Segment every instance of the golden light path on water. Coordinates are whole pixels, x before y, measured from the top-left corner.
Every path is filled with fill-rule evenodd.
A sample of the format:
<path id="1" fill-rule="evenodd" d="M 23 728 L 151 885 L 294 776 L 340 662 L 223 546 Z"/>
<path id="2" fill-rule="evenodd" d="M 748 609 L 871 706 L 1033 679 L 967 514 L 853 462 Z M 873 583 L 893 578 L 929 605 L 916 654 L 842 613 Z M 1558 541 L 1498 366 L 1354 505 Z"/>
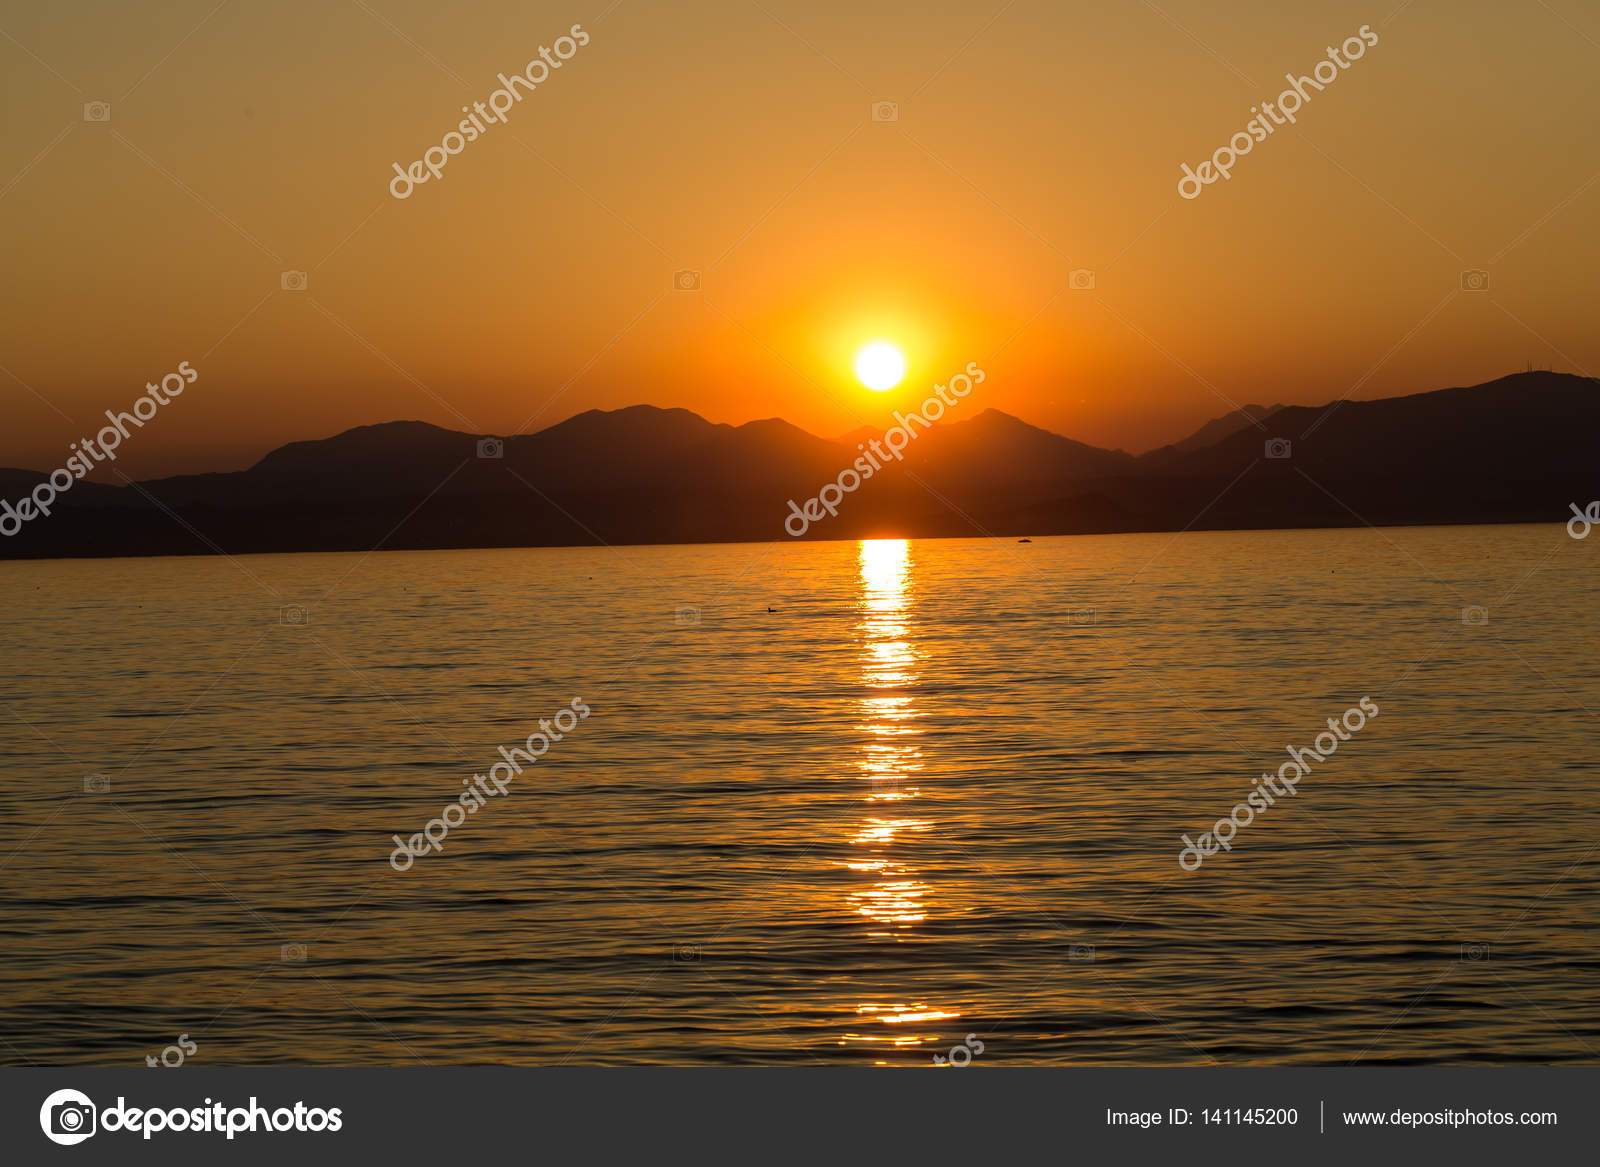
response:
<path id="1" fill-rule="evenodd" d="M 865 694 L 860 700 L 861 720 L 857 729 L 869 736 L 856 763 L 865 783 L 865 816 L 850 841 L 856 853 L 845 865 L 871 878 L 870 885 L 848 896 L 853 909 L 871 925 L 867 935 L 875 940 L 895 942 L 911 939 L 914 927 L 927 919 L 930 887 L 904 857 L 906 839 L 932 825 L 913 813 L 920 791 L 915 783 L 923 768 L 917 723 L 920 715 L 909 692 L 918 678 L 919 654 L 911 639 L 912 561 L 907 540 L 867 540 L 859 548 L 861 679 Z M 908 1027 L 918 1023 L 950 1019 L 959 1016 L 918 1001 L 890 1000 L 862 1002 L 855 1013 L 888 1026 L 908 1026 L 903 1032 L 845 1034 L 840 1043 L 878 1043 L 908 1047 L 937 1039 L 937 1034 L 920 1034 Z"/>

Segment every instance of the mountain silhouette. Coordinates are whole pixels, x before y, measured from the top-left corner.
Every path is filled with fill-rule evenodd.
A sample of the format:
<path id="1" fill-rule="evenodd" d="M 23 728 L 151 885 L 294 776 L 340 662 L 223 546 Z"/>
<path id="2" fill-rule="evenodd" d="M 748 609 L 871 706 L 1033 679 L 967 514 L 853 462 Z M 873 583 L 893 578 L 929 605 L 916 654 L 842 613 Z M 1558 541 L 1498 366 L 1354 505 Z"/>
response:
<path id="1" fill-rule="evenodd" d="M 1123 531 L 1561 520 L 1595 493 L 1595 435 L 1600 432 L 1600 381 L 1553 372 L 1526 372 L 1479 385 L 1371 401 L 1244 408 L 1209 422 L 1188 438 L 1140 456 L 1078 443 L 993 409 L 919 430 L 900 462 L 890 461 L 806 531 L 806 538 L 1013 536 Z M 686 411 L 641 405 L 612 411 L 590 410 L 533 434 L 494 438 L 406 420 L 358 427 L 328 438 L 289 443 L 243 471 L 160 478 L 120 487 L 80 481 L 13 536 L 0 539 L 0 558 L 231 553 L 426 548 L 784 540 L 790 499 L 802 505 L 860 457 L 881 431 L 859 430 L 839 440 L 821 439 L 777 418 L 727 426 Z M 37 471 L 0 470 L 0 498 L 14 502 L 44 479 Z"/>
<path id="2" fill-rule="evenodd" d="M 1172 448 L 1181 452 L 1189 452 L 1212 445 L 1235 433 L 1257 425 L 1267 417 L 1285 407 L 1281 404 L 1265 406 L 1251 404 L 1223 416 L 1210 420 L 1188 437 L 1172 444 Z"/>

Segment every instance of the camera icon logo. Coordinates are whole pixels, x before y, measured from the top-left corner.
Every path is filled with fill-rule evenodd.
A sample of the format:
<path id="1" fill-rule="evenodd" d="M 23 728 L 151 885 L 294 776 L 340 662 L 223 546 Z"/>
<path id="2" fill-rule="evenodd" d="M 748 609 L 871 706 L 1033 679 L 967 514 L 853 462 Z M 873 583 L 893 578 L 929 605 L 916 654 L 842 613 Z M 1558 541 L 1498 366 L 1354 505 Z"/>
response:
<path id="1" fill-rule="evenodd" d="M 491 437 L 486 437 L 478 440 L 476 448 L 477 458 L 485 460 L 497 460 L 503 458 L 504 450 L 504 443 L 502 439 Z"/>
<path id="2" fill-rule="evenodd" d="M 1095 959 L 1095 945 L 1081 944 L 1073 944 L 1068 947 L 1068 961 L 1076 963 L 1093 963 Z"/>
<path id="3" fill-rule="evenodd" d="M 1074 269 L 1069 276 L 1069 284 L 1072 290 L 1078 291 L 1095 289 L 1097 284 L 1095 271 L 1088 269 Z"/>
<path id="4" fill-rule="evenodd" d="M 83 108 L 83 121 L 94 123 L 102 123 L 111 121 L 111 107 L 110 103 L 99 101 L 86 102 Z"/>
<path id="5" fill-rule="evenodd" d="M 677 609 L 675 615 L 675 623 L 681 627 L 691 627 L 700 624 L 701 612 L 697 607 L 689 606 L 684 606 Z"/>
<path id="6" fill-rule="evenodd" d="M 92 794 L 105 794 L 110 792 L 110 780 L 108 776 L 98 773 L 84 776 L 83 788 L 85 793 Z"/>
<path id="7" fill-rule="evenodd" d="M 702 953 L 701 946 L 696 944 L 675 944 L 673 950 L 673 960 L 682 963 L 696 963 L 701 961 Z"/>
<path id="8" fill-rule="evenodd" d="M 280 624 L 287 626 L 303 626 L 307 624 L 308 616 L 306 609 L 296 605 L 289 605 L 280 608 Z"/>
<path id="9" fill-rule="evenodd" d="M 1480 269 L 1468 269 L 1461 272 L 1461 286 L 1464 291 L 1481 291 L 1488 290 L 1490 286 L 1490 276 L 1487 271 Z"/>
<path id="10" fill-rule="evenodd" d="M 52 1092 L 45 1100 L 40 1109 L 40 1126 L 47 1138 L 58 1145 L 77 1145 L 96 1133 L 96 1106 L 84 1093 L 69 1088 Z"/>
<path id="11" fill-rule="evenodd" d="M 280 954 L 280 960 L 286 963 L 304 963 L 307 959 L 307 949 L 304 944 L 294 943 L 281 945 Z"/>
<path id="12" fill-rule="evenodd" d="M 899 113 L 899 106 L 897 102 L 887 101 L 874 101 L 871 106 L 871 121 L 885 123 L 898 121 Z"/>
<path id="13" fill-rule="evenodd" d="M 1097 622 L 1097 609 L 1093 608 L 1071 609 L 1066 614 L 1068 625 L 1091 625 Z"/>
<path id="14" fill-rule="evenodd" d="M 1462 623 L 1466 626 L 1479 626 L 1486 625 L 1489 620 L 1488 610 L 1479 606 L 1470 606 L 1462 609 Z"/>
<path id="15" fill-rule="evenodd" d="M 1461 961 L 1480 961 L 1489 960 L 1491 953 L 1491 947 L 1487 944 L 1463 944 L 1461 948 Z"/>
<path id="16" fill-rule="evenodd" d="M 1265 457 L 1269 459 L 1283 460 L 1291 457 L 1292 449 L 1292 444 L 1289 439 L 1275 438 L 1266 441 L 1264 447 Z"/>
<path id="17" fill-rule="evenodd" d="M 685 269 L 675 272 L 673 281 L 675 289 L 682 291 L 701 290 L 701 273 L 697 270 Z"/>
<path id="18" fill-rule="evenodd" d="M 282 290 L 292 292 L 303 292 L 307 290 L 308 282 L 307 272 L 292 270 L 281 273 L 280 284 Z"/>

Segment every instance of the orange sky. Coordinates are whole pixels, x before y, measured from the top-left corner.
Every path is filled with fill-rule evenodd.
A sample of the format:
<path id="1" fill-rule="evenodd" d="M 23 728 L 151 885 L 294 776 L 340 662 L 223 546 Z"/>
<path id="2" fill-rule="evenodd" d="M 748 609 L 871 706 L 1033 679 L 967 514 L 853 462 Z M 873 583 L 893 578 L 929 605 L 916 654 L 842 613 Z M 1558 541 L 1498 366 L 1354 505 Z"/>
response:
<path id="1" fill-rule="evenodd" d="M 0 322 L 0 465 L 51 469 L 106 408 L 125 409 L 145 384 L 189 360 L 200 381 L 120 451 L 129 475 L 239 468 L 281 443 L 402 417 L 487 433 L 544 427 L 583 409 L 651 402 L 734 423 L 776 415 L 828 436 L 873 423 L 972 360 L 991 374 L 964 409 L 999 408 L 1082 441 L 1141 450 L 1179 437 L 1236 403 L 1379 396 L 1484 380 L 1535 363 L 1600 373 L 1600 340 L 1591 321 L 1600 191 L 1589 145 L 1600 137 L 1600 13 L 1576 0 L 1521 7 L 1476 0 L 1316 4 L 1314 13 L 1261 0 L 967 3 L 705 2 L 681 4 L 285 0 L 270 6 L 178 0 L 162 5 L 0 3 L 5 107 L 0 233 L 8 273 Z M 1366 23 L 1380 42 L 1195 201 L 1178 197 L 1179 164 L 1203 161 L 1285 86 Z M 414 161 L 491 91 L 577 23 L 591 42 L 404 202 L 388 194 L 392 164 Z M 849 360 L 859 344 L 882 335 L 901 342 L 911 363 L 905 390 L 877 397 L 854 383 Z M 1490 271 L 1488 291 L 1462 290 L 1467 268 Z M 898 121 L 872 121 L 874 100 L 898 102 Z M 309 271 L 306 291 L 282 290 L 284 270 Z M 110 121 L 84 121 L 87 101 L 110 102 Z M 674 289 L 679 269 L 700 271 L 699 290 Z M 1092 290 L 1069 286 L 1074 269 L 1096 272 Z"/>

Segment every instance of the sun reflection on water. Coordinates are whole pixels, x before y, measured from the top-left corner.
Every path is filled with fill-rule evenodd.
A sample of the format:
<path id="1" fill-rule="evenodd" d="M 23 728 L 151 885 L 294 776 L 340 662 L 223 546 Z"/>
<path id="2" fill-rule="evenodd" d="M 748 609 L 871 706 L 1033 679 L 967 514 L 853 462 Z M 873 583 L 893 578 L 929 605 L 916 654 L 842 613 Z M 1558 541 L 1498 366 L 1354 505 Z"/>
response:
<path id="1" fill-rule="evenodd" d="M 907 841 L 932 825 L 913 814 L 921 792 L 915 782 L 923 770 L 918 711 L 911 692 L 917 680 L 920 655 L 911 638 L 912 560 L 906 540 L 863 540 L 859 549 L 861 668 L 860 731 L 868 737 L 855 763 L 866 785 L 864 797 L 867 812 L 849 840 L 858 855 L 842 865 L 872 881 L 847 897 L 854 911 L 869 922 L 869 938 L 898 942 L 914 939 L 913 929 L 928 919 L 930 887 L 906 860 Z M 908 1026 L 959 1017 L 921 1001 L 873 1001 L 856 1006 L 857 1017 L 887 1026 Z M 840 1043 L 903 1047 L 939 1040 L 937 1033 L 906 1030 L 845 1034 Z"/>

